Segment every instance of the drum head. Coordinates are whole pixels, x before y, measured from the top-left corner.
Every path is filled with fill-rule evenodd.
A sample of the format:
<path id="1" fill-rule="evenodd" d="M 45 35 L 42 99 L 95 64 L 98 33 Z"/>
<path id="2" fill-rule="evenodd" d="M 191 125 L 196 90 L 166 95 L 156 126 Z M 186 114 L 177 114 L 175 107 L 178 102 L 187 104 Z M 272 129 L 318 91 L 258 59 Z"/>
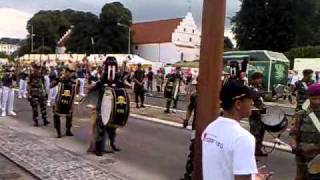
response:
<path id="1" fill-rule="evenodd" d="M 270 132 L 276 133 L 280 132 L 284 130 L 286 130 L 287 127 L 289 122 L 288 118 L 285 115 L 284 117 L 284 113 L 276 110 L 277 109 L 272 108 L 268 108 L 266 114 L 267 115 L 264 115 L 262 119 L 262 123 L 263 123 L 266 130 Z"/>
<path id="2" fill-rule="evenodd" d="M 109 122 L 112 116 L 113 111 L 114 107 L 113 108 L 114 100 L 114 96 L 112 90 L 113 89 L 106 88 L 105 91 L 102 101 L 101 106 L 101 113 L 103 124 L 106 126 Z"/>
<path id="3" fill-rule="evenodd" d="M 312 159 L 308 165 L 308 170 L 310 174 L 319 174 L 320 172 L 320 155 L 316 156 L 313 160 Z"/>

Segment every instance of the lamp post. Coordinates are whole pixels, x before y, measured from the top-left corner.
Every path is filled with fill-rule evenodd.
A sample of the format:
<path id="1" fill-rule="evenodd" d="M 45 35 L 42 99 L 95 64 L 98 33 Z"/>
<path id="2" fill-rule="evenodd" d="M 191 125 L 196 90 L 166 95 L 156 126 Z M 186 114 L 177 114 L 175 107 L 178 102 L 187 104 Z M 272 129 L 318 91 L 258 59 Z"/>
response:
<path id="1" fill-rule="evenodd" d="M 131 27 L 127 25 L 121 23 L 117 23 L 117 26 L 128 28 L 128 53 L 130 56 L 131 52 Z"/>
<path id="2" fill-rule="evenodd" d="M 28 27 L 31 27 L 31 53 L 33 53 L 34 49 L 34 43 L 33 40 L 34 42 L 33 36 L 34 38 L 34 26 L 29 24 L 28 23 Z"/>

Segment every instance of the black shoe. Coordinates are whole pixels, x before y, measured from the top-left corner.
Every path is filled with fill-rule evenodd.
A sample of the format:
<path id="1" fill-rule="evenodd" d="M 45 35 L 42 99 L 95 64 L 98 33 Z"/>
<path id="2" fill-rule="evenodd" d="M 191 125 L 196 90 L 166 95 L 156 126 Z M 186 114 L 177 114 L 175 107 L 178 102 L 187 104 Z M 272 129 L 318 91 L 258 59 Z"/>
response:
<path id="1" fill-rule="evenodd" d="M 143 105 L 141 105 L 141 108 L 147 108 Z"/>
<path id="2" fill-rule="evenodd" d="M 44 120 L 44 126 L 46 126 L 50 124 L 50 122 L 46 120 Z"/>
<path id="3" fill-rule="evenodd" d="M 260 157 L 264 157 L 268 156 L 268 154 L 263 152 L 262 150 L 256 150 L 255 155 L 255 156 Z"/>
<path id="4" fill-rule="evenodd" d="M 139 109 L 140 108 L 139 105 L 136 105 L 136 108 Z"/>
<path id="5" fill-rule="evenodd" d="M 35 127 L 39 127 L 39 125 L 38 121 L 34 121 L 34 125 Z"/>
<path id="6" fill-rule="evenodd" d="M 118 152 L 120 152 L 122 150 L 118 148 L 114 145 L 111 145 L 111 146 L 113 150 L 113 151 Z"/>
<path id="7" fill-rule="evenodd" d="M 169 114 L 170 112 L 168 109 L 163 112 Z"/>
<path id="8" fill-rule="evenodd" d="M 188 121 L 184 121 L 183 124 L 183 128 L 187 128 L 188 124 Z"/>
<path id="9" fill-rule="evenodd" d="M 99 157 L 103 156 L 103 153 L 99 151 L 97 151 L 95 152 L 96 156 L 101 156 Z"/>
<path id="10" fill-rule="evenodd" d="M 66 136 L 74 136 L 72 132 L 70 130 L 66 132 Z"/>
<path id="11" fill-rule="evenodd" d="M 115 152 L 112 150 L 104 150 L 104 153 L 111 154 Z"/>
<path id="12" fill-rule="evenodd" d="M 62 135 L 60 134 L 58 134 L 56 138 L 62 138 Z"/>

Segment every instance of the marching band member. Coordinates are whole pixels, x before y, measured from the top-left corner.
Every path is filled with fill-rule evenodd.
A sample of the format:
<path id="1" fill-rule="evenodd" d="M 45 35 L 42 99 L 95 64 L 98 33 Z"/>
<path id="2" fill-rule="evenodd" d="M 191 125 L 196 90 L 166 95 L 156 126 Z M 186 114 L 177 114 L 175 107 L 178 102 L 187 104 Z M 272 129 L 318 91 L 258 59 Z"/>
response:
<path id="1" fill-rule="evenodd" d="M 255 155 L 258 156 L 267 156 L 267 154 L 262 151 L 264 135 L 265 134 L 265 130 L 264 126 L 262 122 L 263 114 L 265 114 L 266 107 L 265 106 L 262 95 L 262 84 L 263 74 L 259 72 L 255 72 L 251 77 L 250 87 L 254 93 L 253 98 L 254 106 L 256 109 L 252 111 L 252 113 L 250 117 L 249 116 L 250 131 L 252 135 L 256 138 L 256 148 Z"/>
<path id="2" fill-rule="evenodd" d="M 129 74 L 126 70 L 126 63 L 124 62 L 123 66 L 124 68 L 118 72 L 117 71 L 118 68 L 111 69 L 117 65 L 116 59 L 108 58 L 104 65 L 104 71 L 100 81 L 97 82 L 90 90 L 90 92 L 97 90 L 98 92 L 98 101 L 96 107 L 96 118 L 94 127 L 95 135 L 95 144 L 90 145 L 89 151 L 93 151 L 98 156 L 102 156 L 104 152 L 108 153 L 112 153 L 115 151 L 120 151 L 120 149 L 116 147 L 115 142 L 116 135 L 116 131 L 117 127 L 110 124 L 106 125 L 106 127 L 103 123 L 102 116 L 101 110 L 102 112 L 102 103 L 106 87 L 119 88 L 123 88 L 130 85 L 127 81 Z M 106 135 L 108 135 L 110 144 L 108 142 L 109 147 L 107 149 L 105 146 L 106 139 Z M 111 74 L 116 73 L 113 75 Z"/>
<path id="3" fill-rule="evenodd" d="M 179 86 L 174 88 L 172 91 L 172 96 L 168 98 L 167 97 L 166 110 L 163 112 L 167 113 L 170 113 L 170 109 L 172 101 L 174 101 L 173 104 L 173 113 L 176 113 L 177 106 L 178 104 L 180 89 L 181 82 L 185 83 L 181 70 L 181 67 L 176 67 L 176 69 L 175 73 L 169 74 L 168 73 L 167 79 L 168 79 L 167 81 L 172 83 L 176 85 L 173 86 Z M 174 92 L 176 88 L 177 88 L 177 92 Z M 175 95 L 173 94 L 178 93 Z"/>
<path id="4" fill-rule="evenodd" d="M 34 125 L 39 127 L 38 118 L 38 106 L 40 106 L 40 110 L 41 112 L 44 125 L 45 126 L 49 124 L 48 120 L 47 122 L 47 118 L 46 105 L 47 95 L 45 87 L 45 81 L 44 77 L 41 72 L 41 66 L 34 64 L 33 67 L 33 71 L 30 75 L 29 81 L 28 84 L 28 92 L 30 104 L 32 107 Z"/>
<path id="5" fill-rule="evenodd" d="M 54 102 L 56 98 L 57 94 L 58 88 L 57 86 L 53 87 L 50 87 L 49 93 L 47 106 L 51 107 L 49 106 L 51 106 L 51 102 Z M 58 79 L 58 74 L 59 74 L 57 70 L 58 69 L 56 69 L 52 66 L 50 67 L 50 71 L 49 78 L 50 82 L 56 81 L 57 77 Z"/>
<path id="6" fill-rule="evenodd" d="M 2 106 L 1 104 L 2 110 L 2 117 L 5 117 L 7 114 L 7 110 L 9 115 L 16 116 L 16 114 L 13 110 L 14 102 L 14 91 L 13 87 L 14 87 L 16 82 L 16 78 L 14 74 L 14 68 L 12 67 L 7 67 L 6 70 L 6 72 L 2 80 L 3 85 L 2 94 Z"/>
<path id="7" fill-rule="evenodd" d="M 302 110 L 298 111 L 293 117 L 292 126 L 290 134 L 292 140 L 290 144 L 292 147 L 293 152 L 296 156 L 296 176 L 295 180 L 319 179 L 320 174 L 319 167 L 319 161 L 316 170 L 317 174 L 313 175 L 316 177 L 311 178 L 310 170 L 311 166 L 307 164 L 316 157 L 316 156 L 320 154 L 320 127 L 319 123 L 320 113 L 320 84 L 314 84 L 310 85 L 307 91 L 307 97 L 309 100 L 310 104 L 304 105 L 302 106 Z"/>
<path id="8" fill-rule="evenodd" d="M 60 84 L 59 94 L 60 93 L 58 97 L 57 96 L 55 104 L 53 107 L 53 112 L 54 126 L 57 132 L 57 138 L 61 138 L 62 137 L 61 130 L 61 125 L 60 116 L 62 115 L 66 116 L 66 136 L 73 136 L 73 133 L 71 132 L 72 122 L 73 111 L 72 107 L 74 98 L 75 89 L 75 85 L 76 83 L 74 74 L 75 72 L 75 68 L 74 68 L 71 63 L 69 66 L 65 68 L 63 76 L 60 78 L 55 79 L 51 84 L 51 88 L 55 87 Z M 59 111 L 66 111 L 68 112 L 63 112 L 63 114 Z M 68 90 L 67 87 L 71 87 Z M 67 99 L 62 99 L 65 98 Z"/>
<path id="9" fill-rule="evenodd" d="M 18 98 L 21 99 L 22 97 L 27 98 L 26 93 L 27 95 L 27 79 L 28 75 L 26 71 L 28 70 L 24 67 L 22 71 L 20 72 L 19 77 L 19 93 Z"/>
<path id="10" fill-rule="evenodd" d="M 80 84 L 80 90 L 79 95 L 83 97 L 85 97 L 84 89 L 85 85 L 86 76 L 86 72 L 83 66 L 82 68 L 82 65 L 79 65 L 77 69 L 76 76 L 77 74 L 77 80 Z"/>

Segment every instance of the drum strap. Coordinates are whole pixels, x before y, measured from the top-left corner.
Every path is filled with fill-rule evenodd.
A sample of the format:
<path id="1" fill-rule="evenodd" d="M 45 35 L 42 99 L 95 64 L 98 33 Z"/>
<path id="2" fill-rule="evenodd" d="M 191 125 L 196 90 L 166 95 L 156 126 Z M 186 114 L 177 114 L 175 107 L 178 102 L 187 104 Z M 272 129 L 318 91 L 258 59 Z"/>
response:
<path id="1" fill-rule="evenodd" d="M 320 122 L 318 118 L 317 117 L 314 112 L 311 111 L 308 115 L 314 125 L 320 134 Z M 311 110 L 309 109 L 310 105 L 310 101 L 308 100 L 302 105 L 302 109 L 306 111 L 307 111 Z"/>
<path id="2" fill-rule="evenodd" d="M 315 114 L 314 112 L 310 112 L 308 116 L 309 116 L 312 121 L 314 125 L 320 134 L 320 124 L 319 120 Z"/>

